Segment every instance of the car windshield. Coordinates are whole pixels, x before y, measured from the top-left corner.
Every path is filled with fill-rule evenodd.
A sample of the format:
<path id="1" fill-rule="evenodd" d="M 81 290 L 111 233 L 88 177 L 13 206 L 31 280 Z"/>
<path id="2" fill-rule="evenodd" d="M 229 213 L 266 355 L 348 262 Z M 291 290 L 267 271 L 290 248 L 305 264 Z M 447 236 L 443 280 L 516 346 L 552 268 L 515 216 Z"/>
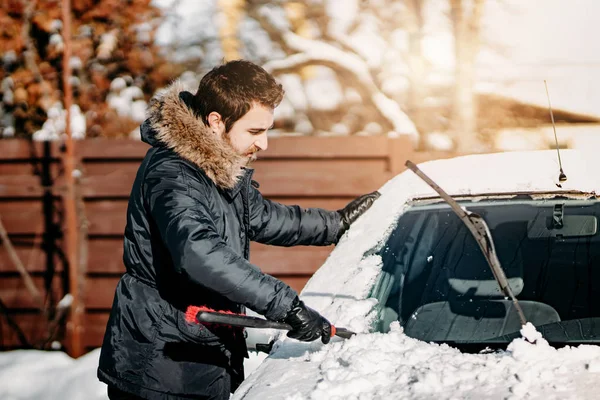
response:
<path id="1" fill-rule="evenodd" d="M 446 203 L 424 204 L 418 202 L 399 218 L 397 225 L 380 252 L 383 262 L 383 271 L 371 294 L 380 301 L 379 330 L 386 331 L 391 321 L 398 320 L 408 336 L 427 341 L 454 343 L 508 343 L 519 334 L 521 324 L 513 303 L 502 294 L 478 245 L 468 229 Z M 600 343 L 600 236 L 597 232 L 597 217 L 600 213 L 600 202 L 596 200 L 576 200 L 570 199 L 534 200 L 530 198 L 514 198 L 509 200 L 459 201 L 461 205 L 483 217 L 489 226 L 501 265 L 528 321 L 537 327 L 550 343 Z"/>

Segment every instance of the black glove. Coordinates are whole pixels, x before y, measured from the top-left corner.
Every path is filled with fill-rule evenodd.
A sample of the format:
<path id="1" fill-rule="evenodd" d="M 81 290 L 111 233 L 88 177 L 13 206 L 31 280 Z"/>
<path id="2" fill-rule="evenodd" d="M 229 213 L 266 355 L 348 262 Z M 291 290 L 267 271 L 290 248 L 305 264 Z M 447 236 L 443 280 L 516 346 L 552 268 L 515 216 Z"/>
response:
<path id="1" fill-rule="evenodd" d="M 337 238 L 338 240 L 347 231 L 351 224 L 357 220 L 359 216 L 369 209 L 375 200 L 380 197 L 380 193 L 377 190 L 368 194 L 363 195 L 355 199 L 342 209 L 337 211 L 341 217 L 340 227 Z"/>
<path id="2" fill-rule="evenodd" d="M 308 307 L 297 297 L 292 304 L 292 308 L 288 313 L 284 320 L 288 324 L 292 327 L 286 336 L 302 341 L 312 341 L 320 337 L 322 342 L 326 344 L 330 341 L 331 335 L 331 325 L 329 321 L 323 317 L 316 311 Z"/>

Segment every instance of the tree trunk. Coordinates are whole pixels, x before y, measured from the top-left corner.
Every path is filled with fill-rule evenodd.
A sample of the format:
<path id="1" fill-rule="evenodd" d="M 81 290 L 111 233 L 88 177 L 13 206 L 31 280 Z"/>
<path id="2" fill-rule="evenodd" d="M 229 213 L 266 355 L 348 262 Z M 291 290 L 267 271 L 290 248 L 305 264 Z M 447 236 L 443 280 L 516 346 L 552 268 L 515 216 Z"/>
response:
<path id="1" fill-rule="evenodd" d="M 409 12 L 406 21 L 406 31 L 408 35 L 408 57 L 407 61 L 408 65 L 410 86 L 409 87 L 406 106 L 407 106 L 407 113 L 412 119 L 419 130 L 423 133 L 423 127 L 426 116 L 424 111 L 423 104 L 425 96 L 425 84 L 426 68 L 422 50 L 423 27 L 424 23 L 423 19 L 422 0 L 407 0 L 406 5 Z M 424 144 L 424 140 L 420 140 L 420 147 Z"/>
<path id="2" fill-rule="evenodd" d="M 219 35 L 221 40 L 221 44 L 225 60 L 228 61 L 235 60 L 241 58 L 240 49 L 240 40 L 238 36 L 238 27 L 244 15 L 244 8 L 245 4 L 244 0 L 218 0 L 218 6 L 222 13 L 223 17 L 220 22 L 219 27 Z"/>
<path id="3" fill-rule="evenodd" d="M 453 109 L 451 119 L 451 129 L 457 150 L 463 152 L 475 152 L 481 150 L 482 145 L 477 132 L 477 103 L 474 91 L 476 59 L 479 48 L 481 22 L 484 0 L 451 0 L 451 18 L 455 39 L 455 56 L 456 60 L 455 73 L 455 83 L 453 101 Z M 470 2 L 470 8 L 466 4 Z"/>
<path id="4" fill-rule="evenodd" d="M 312 39 L 311 31 L 311 27 L 306 15 L 306 3 L 293 1 L 291 2 L 286 2 L 283 7 L 284 7 L 286 14 L 291 25 L 291 30 L 302 38 Z M 315 75 L 315 68 L 312 66 L 307 66 L 302 68 L 299 74 L 303 82 L 314 77 Z"/>

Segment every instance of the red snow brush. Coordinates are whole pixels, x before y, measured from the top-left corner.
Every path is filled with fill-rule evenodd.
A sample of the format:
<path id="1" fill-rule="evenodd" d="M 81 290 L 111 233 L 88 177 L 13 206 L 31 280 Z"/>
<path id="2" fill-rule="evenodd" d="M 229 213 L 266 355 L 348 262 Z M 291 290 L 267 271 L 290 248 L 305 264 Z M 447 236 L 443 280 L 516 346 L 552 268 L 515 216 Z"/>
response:
<path id="1" fill-rule="evenodd" d="M 235 313 L 228 311 L 216 311 L 207 307 L 193 306 L 188 306 L 186 313 L 186 321 L 193 323 L 203 323 L 224 325 L 248 328 L 260 328 L 264 329 L 268 328 L 273 329 L 292 330 L 291 326 L 285 323 L 266 320 L 264 319 Z M 331 324 L 331 337 L 336 336 L 346 339 L 352 337 L 355 333 L 344 328 L 336 327 Z"/>

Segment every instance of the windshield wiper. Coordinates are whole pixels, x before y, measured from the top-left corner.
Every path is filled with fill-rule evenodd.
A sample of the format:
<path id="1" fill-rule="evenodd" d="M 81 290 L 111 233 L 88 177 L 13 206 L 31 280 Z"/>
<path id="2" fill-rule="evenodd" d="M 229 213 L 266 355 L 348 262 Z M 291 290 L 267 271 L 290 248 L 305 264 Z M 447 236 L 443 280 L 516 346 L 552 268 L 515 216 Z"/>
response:
<path id="1" fill-rule="evenodd" d="M 589 318 L 583 318 L 570 320 L 558 321 L 537 326 L 535 327 L 550 344 L 560 344 L 564 343 L 569 344 L 573 343 L 582 344 L 600 344 L 600 317 L 593 317 Z M 501 336 L 478 341 L 486 343 L 491 342 L 510 342 L 514 339 L 520 337 L 520 332 L 514 332 Z M 462 342 L 468 343 L 471 341 L 463 341 Z"/>
<path id="2" fill-rule="evenodd" d="M 425 174 L 411 161 L 407 159 L 406 167 L 410 169 L 440 195 L 440 196 L 451 208 L 458 216 L 467 227 L 472 234 L 482 251 L 502 292 L 511 299 L 520 319 L 522 326 L 527 323 L 525 316 L 513 292 L 509 285 L 496 253 L 490 229 L 484 219 L 479 215 L 463 208 L 449 195 L 430 178 Z"/>

